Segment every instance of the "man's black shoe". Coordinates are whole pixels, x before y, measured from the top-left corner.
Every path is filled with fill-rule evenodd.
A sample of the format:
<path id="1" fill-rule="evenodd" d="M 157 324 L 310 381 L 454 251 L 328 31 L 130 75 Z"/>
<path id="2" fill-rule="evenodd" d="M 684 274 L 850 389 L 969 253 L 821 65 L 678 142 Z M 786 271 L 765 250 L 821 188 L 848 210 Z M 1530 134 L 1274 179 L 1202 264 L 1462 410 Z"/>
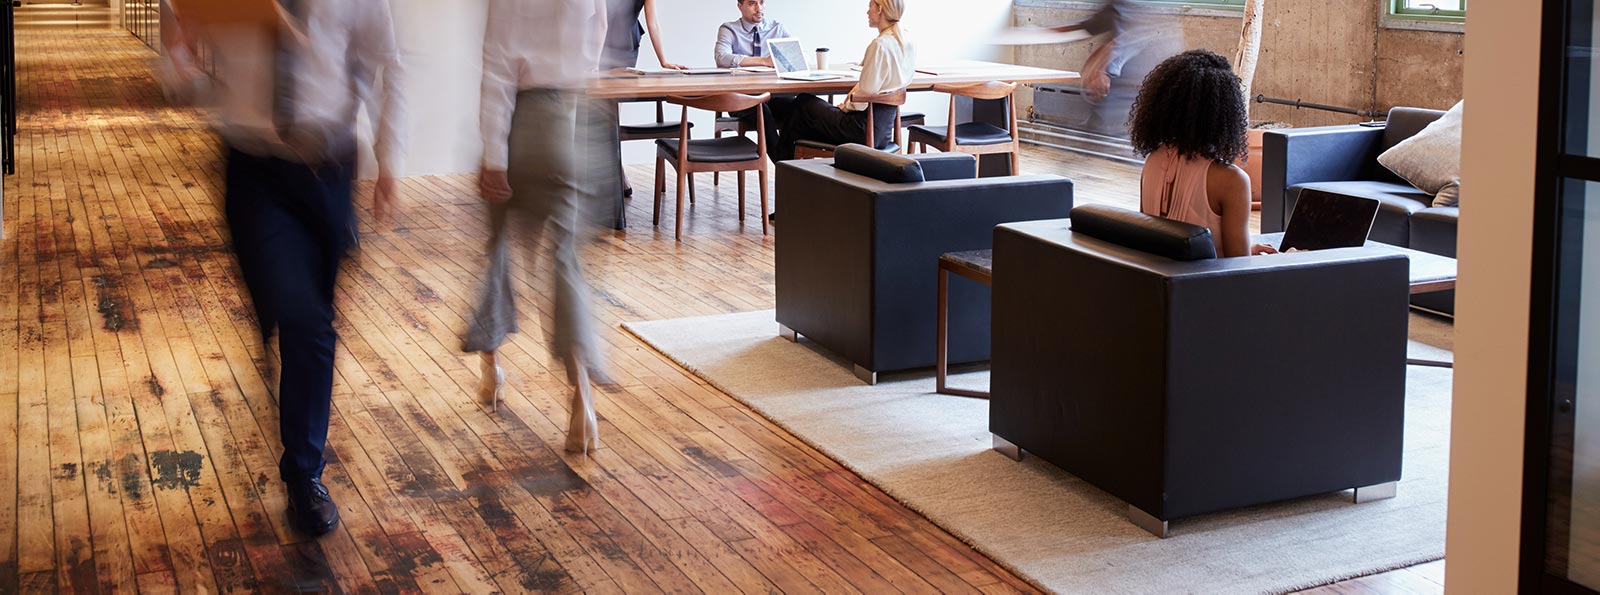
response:
<path id="1" fill-rule="evenodd" d="M 338 524 L 340 519 L 337 507 L 318 477 L 306 480 L 291 482 L 288 486 L 288 506 L 291 519 L 298 528 L 315 537 L 319 537 L 332 531 Z"/>

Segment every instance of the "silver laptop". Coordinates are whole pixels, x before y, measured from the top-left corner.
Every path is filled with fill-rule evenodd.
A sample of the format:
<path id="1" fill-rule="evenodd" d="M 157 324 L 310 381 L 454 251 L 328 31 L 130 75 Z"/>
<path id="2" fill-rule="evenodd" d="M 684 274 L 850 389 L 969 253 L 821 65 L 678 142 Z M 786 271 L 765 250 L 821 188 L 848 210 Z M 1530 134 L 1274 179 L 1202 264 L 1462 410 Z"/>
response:
<path id="1" fill-rule="evenodd" d="M 804 51 L 798 38 L 776 38 L 767 40 L 767 45 L 774 62 L 775 68 L 780 78 L 794 80 L 817 81 L 843 78 L 842 75 L 813 70 L 807 65 Z"/>

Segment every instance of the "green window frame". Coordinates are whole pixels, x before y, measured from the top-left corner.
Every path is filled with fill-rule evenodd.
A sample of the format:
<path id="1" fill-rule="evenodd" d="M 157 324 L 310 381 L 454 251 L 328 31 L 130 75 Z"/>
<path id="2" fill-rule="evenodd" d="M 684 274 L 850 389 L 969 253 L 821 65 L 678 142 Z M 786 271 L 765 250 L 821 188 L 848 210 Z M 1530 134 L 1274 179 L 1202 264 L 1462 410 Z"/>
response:
<path id="1" fill-rule="evenodd" d="M 1421 20 L 1448 21 L 1460 22 L 1465 20 L 1467 4 L 1467 0 L 1460 0 L 1460 10 L 1448 10 L 1435 8 L 1417 7 L 1407 7 L 1407 0 L 1389 0 L 1390 4 L 1389 9 L 1390 17 Z M 1413 2 L 1419 4 L 1423 2 Z"/>

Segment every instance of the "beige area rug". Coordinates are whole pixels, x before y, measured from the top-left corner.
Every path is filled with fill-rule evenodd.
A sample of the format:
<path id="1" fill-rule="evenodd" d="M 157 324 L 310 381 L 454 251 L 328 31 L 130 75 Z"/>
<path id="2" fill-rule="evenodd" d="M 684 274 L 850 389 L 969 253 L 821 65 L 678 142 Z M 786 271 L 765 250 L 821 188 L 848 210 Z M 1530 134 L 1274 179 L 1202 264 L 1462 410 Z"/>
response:
<path id="1" fill-rule="evenodd" d="M 840 359 L 810 342 L 792 343 L 778 337 L 772 311 L 625 324 L 627 329 L 659 351 L 856 472 L 897 499 L 1038 586 L 1062 593 L 1227 593 L 1291 591 L 1442 558 L 1444 550 L 1451 370 L 1408 366 L 1403 478 L 1396 498 L 1356 506 L 1344 492 L 1173 522 L 1169 539 L 1157 539 L 1126 521 L 1122 502 L 1033 456 L 1017 463 L 991 450 L 986 401 L 934 394 L 931 372 L 882 376 L 877 386 L 862 385 Z M 1416 313 L 1412 318 L 1412 357 L 1450 360 L 1451 325 Z M 987 386 L 987 371 L 964 374 L 952 384 Z"/>

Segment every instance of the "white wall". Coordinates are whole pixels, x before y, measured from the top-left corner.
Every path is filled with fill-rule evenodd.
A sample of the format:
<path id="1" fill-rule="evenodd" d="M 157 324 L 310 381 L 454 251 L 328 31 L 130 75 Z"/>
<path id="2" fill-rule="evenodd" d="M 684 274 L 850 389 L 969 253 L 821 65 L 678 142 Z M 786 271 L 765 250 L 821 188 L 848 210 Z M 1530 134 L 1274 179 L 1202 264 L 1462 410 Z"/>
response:
<path id="1" fill-rule="evenodd" d="M 480 155 L 477 107 L 486 0 L 451 0 L 448 4 L 429 0 L 391 0 L 403 51 L 410 64 L 409 98 L 412 136 L 407 175 L 425 175 L 476 171 Z M 991 33 L 1010 22 L 1011 0 L 909 0 L 903 27 L 916 45 L 923 65 L 956 58 L 1006 60 L 1010 53 L 984 43 Z M 857 61 L 875 32 L 866 25 L 867 0 L 767 0 L 767 16 L 783 23 L 810 50 L 819 46 L 830 47 L 833 62 Z M 692 66 L 710 66 L 718 25 L 739 18 L 735 0 L 657 0 L 667 59 Z M 931 123 L 943 123 L 948 99 L 929 93 L 914 94 L 906 109 L 928 113 Z M 635 142 L 625 146 L 625 158 L 630 164 L 653 161 L 651 143 Z M 653 120 L 653 104 L 625 105 L 623 121 Z M 658 68 L 651 40 L 647 38 L 641 51 L 640 68 Z M 710 135 L 711 114 L 703 113 L 691 115 L 699 135 Z M 370 158 L 364 158 L 366 172 L 372 172 Z"/>
<path id="2" fill-rule="evenodd" d="M 1458 243 L 1460 275 L 1457 297 L 1455 370 L 1446 554 L 1446 590 L 1463 593 L 1516 593 L 1527 368 L 1533 210 L 1540 24 L 1539 2 L 1487 2 L 1473 4 L 1466 37 L 1465 110 L 1462 164 L 1464 200 Z"/>

